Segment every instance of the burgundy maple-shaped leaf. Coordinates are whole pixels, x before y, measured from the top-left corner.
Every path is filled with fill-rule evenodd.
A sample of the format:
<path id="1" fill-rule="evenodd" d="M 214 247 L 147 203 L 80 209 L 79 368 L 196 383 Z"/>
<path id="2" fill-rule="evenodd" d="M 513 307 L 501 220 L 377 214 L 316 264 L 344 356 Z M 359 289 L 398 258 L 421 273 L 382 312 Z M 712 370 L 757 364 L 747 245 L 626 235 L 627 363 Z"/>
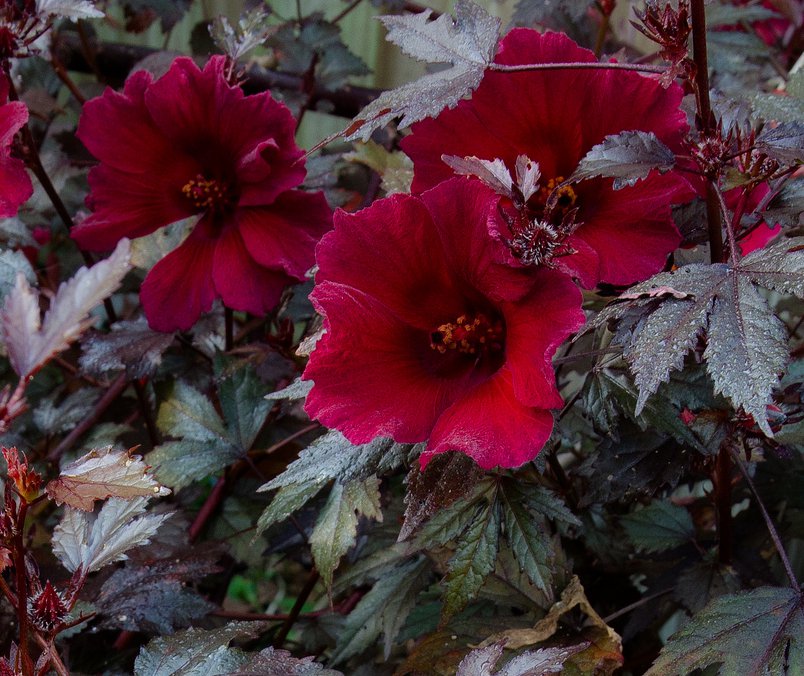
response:
<path id="1" fill-rule="evenodd" d="M 6 298 L 5 303 L 0 313 L 0 330 L 5 343 L 11 365 L 21 378 L 31 375 L 57 353 L 67 348 L 94 321 L 88 315 L 93 308 L 115 291 L 130 268 L 129 240 L 122 239 L 110 257 L 89 268 L 82 267 L 71 279 L 61 284 L 41 324 L 38 293 L 33 290 L 22 273 L 17 274 L 16 285 Z"/>
<path id="2" fill-rule="evenodd" d="M 366 142 L 373 131 L 383 126 L 396 117 L 401 117 L 400 128 L 404 128 L 415 122 L 437 114 L 445 108 L 454 106 L 478 86 L 486 69 L 493 61 L 499 35 L 500 20 L 491 16 L 482 8 L 469 0 L 458 0 L 455 6 L 455 18 L 445 14 L 431 21 L 431 10 L 407 16 L 388 16 L 380 18 L 388 30 L 387 39 L 400 47 L 406 54 L 420 61 L 451 64 L 448 68 L 427 74 L 417 80 L 384 93 L 365 108 L 344 131 L 325 140 L 322 145 L 341 136 L 348 140 L 360 139 Z"/>
<path id="3" fill-rule="evenodd" d="M 168 495 L 170 490 L 156 482 L 147 471 L 149 468 L 138 455 L 131 455 L 127 452 L 112 450 L 112 446 L 99 449 L 94 449 L 74 462 L 64 467 L 58 478 L 50 482 L 46 487 L 47 494 L 59 504 L 65 503 L 73 508 L 88 511 L 93 509 L 95 501 L 113 497 L 127 499 Z"/>

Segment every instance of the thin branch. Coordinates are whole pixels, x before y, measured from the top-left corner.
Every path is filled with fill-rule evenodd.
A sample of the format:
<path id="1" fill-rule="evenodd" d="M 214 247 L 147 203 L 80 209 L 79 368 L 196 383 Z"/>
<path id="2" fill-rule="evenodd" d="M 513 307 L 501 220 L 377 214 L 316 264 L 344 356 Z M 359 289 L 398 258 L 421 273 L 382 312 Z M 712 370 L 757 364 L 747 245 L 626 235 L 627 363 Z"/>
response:
<path id="1" fill-rule="evenodd" d="M 649 595 L 603 618 L 603 621 L 607 624 L 609 624 L 616 619 L 658 598 L 674 591 L 674 588 L 668 588 Z"/>
<path id="2" fill-rule="evenodd" d="M 771 538 L 779 555 L 786 573 L 790 582 L 790 586 L 796 591 L 800 591 L 800 585 L 797 579 L 790 561 L 783 546 L 782 542 L 773 522 L 748 472 L 736 450 L 732 448 L 730 450 L 733 460 L 740 470 L 749 488 L 755 499 L 760 510 Z"/>
<path id="3" fill-rule="evenodd" d="M 549 70 L 590 70 L 618 70 L 662 74 L 667 71 L 667 67 L 645 64 L 587 62 L 558 62 L 554 63 L 519 64 L 513 65 L 491 63 L 488 69 L 501 72 L 515 72 Z"/>
<path id="4" fill-rule="evenodd" d="M 57 462 L 65 452 L 71 448 L 85 432 L 89 430 L 106 410 L 126 388 L 128 384 L 126 374 L 122 373 L 111 385 L 101 398 L 95 405 L 92 410 L 47 456 L 48 460 L 52 462 Z"/>
<path id="5" fill-rule="evenodd" d="M 278 632 L 273 642 L 274 647 L 281 647 L 284 643 L 293 626 L 301 614 L 301 610 L 312 592 L 320 577 L 319 571 L 313 569 L 304 587 L 299 594 L 289 614 L 287 619 Z"/>

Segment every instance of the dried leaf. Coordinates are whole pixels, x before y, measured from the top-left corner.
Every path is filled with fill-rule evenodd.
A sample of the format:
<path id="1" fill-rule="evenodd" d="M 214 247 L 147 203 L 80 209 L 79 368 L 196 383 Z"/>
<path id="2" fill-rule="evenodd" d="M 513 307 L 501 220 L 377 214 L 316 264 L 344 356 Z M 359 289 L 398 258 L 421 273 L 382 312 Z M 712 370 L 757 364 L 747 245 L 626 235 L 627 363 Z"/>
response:
<path id="1" fill-rule="evenodd" d="M 130 268 L 128 239 L 122 239 L 111 256 L 88 269 L 83 267 L 69 280 L 61 284 L 40 327 L 38 299 L 22 273 L 18 273 L 16 286 L 7 297 L 0 314 L 0 327 L 12 366 L 21 378 L 32 374 L 55 354 L 67 348 L 94 320 L 86 315 L 99 303 L 115 291 Z"/>
<path id="2" fill-rule="evenodd" d="M 542 619 L 531 629 L 510 629 L 493 635 L 482 642 L 481 648 L 499 642 L 505 642 L 506 647 L 513 650 L 537 644 L 554 636 L 558 628 L 558 624 L 561 617 L 576 607 L 580 608 L 594 627 L 601 630 L 604 644 L 609 656 L 619 655 L 619 663 L 622 664 L 622 642 L 620 636 L 608 626 L 589 603 L 587 599 L 583 588 L 577 576 L 573 576 L 572 580 L 562 593 L 561 600 L 553 605 L 546 616 Z M 613 657 L 606 657 L 610 662 Z"/>
<path id="3" fill-rule="evenodd" d="M 524 652 L 510 660 L 498 670 L 493 670 L 503 653 L 504 643 L 503 641 L 473 650 L 463 659 L 459 665 L 455 676 L 538 676 L 561 673 L 568 658 L 586 648 L 588 644 L 581 644 L 565 647 L 553 647 Z"/>
<path id="4" fill-rule="evenodd" d="M 722 676 L 741 676 L 748 674 L 795 674 L 804 662 L 804 601 L 801 592 L 791 588 L 761 587 L 750 591 L 719 597 L 709 604 L 680 630 L 671 636 L 646 676 L 660 676 L 683 675 L 716 663 L 721 663 L 718 673 Z"/>
<path id="5" fill-rule="evenodd" d="M 613 188 L 617 190 L 627 186 L 634 186 L 638 180 L 646 178 L 654 168 L 662 172 L 672 169 L 675 163 L 675 154 L 657 138 L 654 133 L 641 131 L 624 131 L 617 134 L 608 136 L 599 144 L 593 146 L 581 160 L 569 181 L 575 182 L 599 176 L 614 178 Z"/>
<path id="6" fill-rule="evenodd" d="M 138 497 L 131 500 L 110 498 L 97 513 L 86 512 L 68 507 L 53 535 L 53 551 L 68 571 L 74 572 L 80 568 L 87 573 L 95 571 L 110 563 L 127 559 L 126 552 L 130 549 L 148 543 L 162 523 L 171 514 L 144 514 L 147 498 Z"/>
<path id="7" fill-rule="evenodd" d="M 141 456 L 131 455 L 125 451 L 116 451 L 110 446 L 93 450 L 63 468 L 58 478 L 48 483 L 45 489 L 48 495 L 60 505 L 66 504 L 73 508 L 88 511 L 93 509 L 95 501 L 113 497 L 128 499 L 139 497 L 165 496 L 171 491 L 157 483 L 148 472 L 149 467 L 143 462 Z"/>

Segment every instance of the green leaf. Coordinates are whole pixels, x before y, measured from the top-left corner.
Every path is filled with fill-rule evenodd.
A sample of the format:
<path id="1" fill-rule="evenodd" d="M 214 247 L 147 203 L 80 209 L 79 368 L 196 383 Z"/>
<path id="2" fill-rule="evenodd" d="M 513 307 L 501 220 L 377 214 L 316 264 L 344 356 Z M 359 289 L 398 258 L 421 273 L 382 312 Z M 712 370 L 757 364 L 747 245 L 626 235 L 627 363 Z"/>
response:
<path id="1" fill-rule="evenodd" d="M 379 479 L 375 476 L 362 480 L 354 480 L 344 485 L 340 482 L 335 483 L 310 537 L 311 550 L 318 570 L 327 587 L 331 587 L 333 573 L 341 558 L 355 543 L 359 514 L 382 521 L 380 504 Z"/>
<path id="2" fill-rule="evenodd" d="M 804 616 L 801 592 L 790 588 L 761 587 L 750 591 L 719 597 L 709 604 L 678 632 L 671 636 L 646 676 L 686 675 L 693 670 L 720 663 L 719 676 L 744 676 L 748 674 L 799 674 L 804 661 Z"/>
<path id="3" fill-rule="evenodd" d="M 638 549 L 648 552 L 659 552 L 679 546 L 688 542 L 694 538 L 695 529 L 691 516 L 687 510 L 668 501 L 654 501 L 649 506 L 622 517 L 621 522 L 629 538 Z"/>
<path id="4" fill-rule="evenodd" d="M 475 484 L 470 492 L 446 508 L 439 510 L 417 533 L 411 544 L 416 549 L 426 549 L 442 545 L 453 539 L 458 538 L 469 526 L 475 518 L 478 503 L 482 500 L 491 500 L 497 484 L 492 480 L 484 480 Z"/>
<path id="5" fill-rule="evenodd" d="M 770 94 L 760 93 L 754 95 L 752 102 L 752 107 L 756 115 L 767 121 L 793 122 L 804 118 L 804 100 L 791 96 L 787 96 L 783 94 Z"/>
<path id="6" fill-rule="evenodd" d="M 389 439 L 379 438 L 363 445 L 353 445 L 339 432 L 332 430 L 312 442 L 308 447 L 301 451 L 297 460 L 291 463 L 283 473 L 260 487 L 260 491 L 273 490 L 294 483 L 304 483 L 311 482 L 323 484 L 335 479 L 345 482 L 353 478 L 362 479 L 376 473 L 380 474 L 398 467 L 407 457 L 413 446 L 404 444 L 398 444 Z"/>
<path id="7" fill-rule="evenodd" d="M 447 574 L 445 579 L 446 587 L 442 612 L 442 622 L 446 622 L 454 615 L 461 610 L 477 595 L 486 577 L 494 570 L 499 541 L 500 521 L 500 514 L 496 504 L 486 504 L 479 507 L 471 524 L 457 543 L 455 553 L 449 562 Z"/>
<path id="8" fill-rule="evenodd" d="M 430 565 L 426 558 L 422 557 L 387 571 L 361 599 L 346 619 L 338 634 L 338 642 L 332 659 L 334 663 L 338 663 L 375 645 L 380 634 L 384 634 L 384 653 L 388 660 L 393 642 L 415 604 L 417 595 L 427 584 L 430 578 Z"/>
<path id="9" fill-rule="evenodd" d="M 95 333 L 88 336 L 82 343 L 83 354 L 80 359 L 80 364 L 83 371 L 96 377 L 106 377 L 110 374 L 124 370 L 130 379 L 150 377 L 154 374 L 162 361 L 162 354 L 170 346 L 174 337 L 172 333 L 162 333 L 151 330 L 144 319 L 118 322 L 112 325 L 112 332 L 105 334 Z"/>
<path id="10" fill-rule="evenodd" d="M 323 484 L 311 482 L 310 483 L 292 484 L 280 488 L 269 505 L 260 516 L 257 522 L 257 536 L 275 524 L 283 521 L 303 506 L 323 488 Z"/>
<path id="11" fill-rule="evenodd" d="M 265 388 L 257 377 L 252 366 L 245 362 L 235 362 L 225 359 L 221 354 L 217 354 L 214 361 L 216 379 L 221 407 L 228 429 L 243 451 L 250 450 L 271 408 L 271 403 L 265 399 Z"/>
<path id="12" fill-rule="evenodd" d="M 192 628 L 166 637 L 156 637 L 141 649 L 134 666 L 134 676 L 222 676 L 236 671 L 247 659 L 241 650 L 228 648 L 228 644 L 235 639 L 255 639 L 260 625 L 256 623 L 232 622 L 221 628 L 209 631 Z"/>
<path id="13" fill-rule="evenodd" d="M 183 381 L 175 381 L 168 392 L 167 397 L 160 406 L 157 417 L 157 425 L 162 433 L 175 437 L 183 437 L 198 441 L 232 443 L 220 417 L 212 404 L 205 396 Z"/>
<path id="14" fill-rule="evenodd" d="M 510 486 L 503 486 L 500 495 L 503 505 L 506 537 L 517 561 L 536 587 L 545 592 L 551 588 L 553 579 L 551 562 L 553 557 L 551 536 L 543 521 L 534 512 L 530 511 L 514 487 L 516 485 L 512 481 Z"/>
<path id="15" fill-rule="evenodd" d="M 146 457 L 146 462 L 154 468 L 154 474 L 160 482 L 176 490 L 186 487 L 195 482 L 217 473 L 241 457 L 241 451 L 233 445 L 218 440 L 204 441 L 186 439 L 178 441 L 169 441 L 156 447 Z"/>

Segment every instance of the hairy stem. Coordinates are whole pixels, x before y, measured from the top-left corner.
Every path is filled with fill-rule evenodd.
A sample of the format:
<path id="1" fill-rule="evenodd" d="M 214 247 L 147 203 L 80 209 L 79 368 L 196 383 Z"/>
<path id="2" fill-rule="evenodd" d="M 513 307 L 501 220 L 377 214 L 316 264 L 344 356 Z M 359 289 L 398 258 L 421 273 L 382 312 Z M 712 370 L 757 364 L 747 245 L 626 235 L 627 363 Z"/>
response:
<path id="1" fill-rule="evenodd" d="M 762 515 L 771 538 L 779 555 L 791 586 L 796 591 L 800 591 L 800 585 L 797 579 L 790 561 L 783 546 L 781 539 L 769 514 L 750 476 L 739 455 L 735 449 L 731 449 L 731 455 L 735 463 L 743 475 L 750 490 L 756 501 Z"/>
<path id="2" fill-rule="evenodd" d="M 17 515 L 13 540 L 15 574 L 16 578 L 17 612 L 19 627 L 19 641 L 17 661 L 17 668 L 22 672 L 23 676 L 32 676 L 34 672 L 34 666 L 29 651 L 29 642 L 30 628 L 28 618 L 28 583 L 25 562 L 24 528 L 28 505 L 25 500 L 21 498 Z"/>

